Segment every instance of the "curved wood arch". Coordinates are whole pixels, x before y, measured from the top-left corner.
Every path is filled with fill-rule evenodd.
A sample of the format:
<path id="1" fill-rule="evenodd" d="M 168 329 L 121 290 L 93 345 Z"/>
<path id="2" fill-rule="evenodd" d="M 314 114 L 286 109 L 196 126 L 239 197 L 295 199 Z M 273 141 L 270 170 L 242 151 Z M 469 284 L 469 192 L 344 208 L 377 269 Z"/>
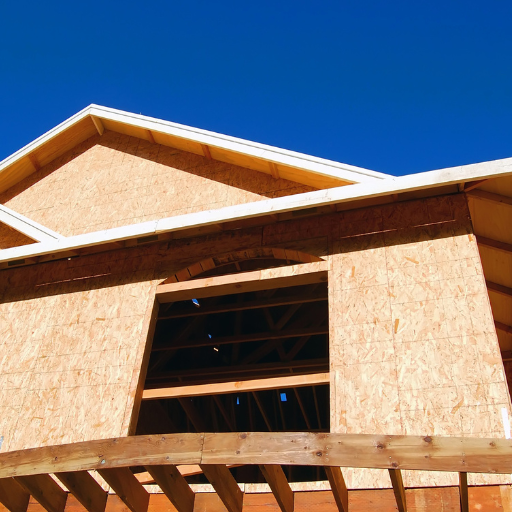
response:
<path id="1" fill-rule="evenodd" d="M 166 284 L 186 281 L 197 278 L 202 274 L 227 265 L 243 261 L 261 259 L 272 259 L 286 261 L 290 263 L 310 263 L 312 262 L 325 261 L 321 258 L 301 251 L 279 248 L 275 248 L 259 247 L 250 249 L 227 253 L 218 256 L 207 258 L 186 267 L 177 272 L 165 280 L 160 284 Z"/>

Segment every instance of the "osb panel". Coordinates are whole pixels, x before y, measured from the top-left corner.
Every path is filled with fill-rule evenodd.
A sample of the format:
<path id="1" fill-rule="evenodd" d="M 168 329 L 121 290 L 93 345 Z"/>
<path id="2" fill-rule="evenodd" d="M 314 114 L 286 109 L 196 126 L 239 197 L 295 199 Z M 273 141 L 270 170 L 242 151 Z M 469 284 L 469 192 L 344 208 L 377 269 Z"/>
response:
<path id="1" fill-rule="evenodd" d="M 450 196 L 345 213 L 338 227 L 337 241 L 334 245 L 330 282 L 331 366 L 335 388 L 331 395 L 331 429 L 336 432 L 503 437 L 502 407 L 510 414 L 510 402 L 498 343 L 475 238 L 473 234 L 467 208 L 462 198 Z M 456 474 L 403 472 L 406 486 L 453 485 L 458 481 Z M 389 486 L 389 478 L 385 471 L 347 471 L 348 486 L 353 487 Z M 470 481 L 477 483 L 497 483 L 509 481 L 508 477 L 471 476 Z"/>
<path id="2" fill-rule="evenodd" d="M 74 235 L 172 216 L 185 214 L 314 190 L 310 187 L 226 163 L 210 160 L 201 156 L 107 130 L 103 136 L 94 136 L 74 148 L 0 195 L 0 202 L 20 213 L 66 236 Z"/>
<path id="3" fill-rule="evenodd" d="M 30 244 L 35 243 L 32 239 L 21 233 L 13 229 L 9 226 L 5 224 L 0 222 L 0 249 L 8 249 L 6 248 L 21 246 Z"/>

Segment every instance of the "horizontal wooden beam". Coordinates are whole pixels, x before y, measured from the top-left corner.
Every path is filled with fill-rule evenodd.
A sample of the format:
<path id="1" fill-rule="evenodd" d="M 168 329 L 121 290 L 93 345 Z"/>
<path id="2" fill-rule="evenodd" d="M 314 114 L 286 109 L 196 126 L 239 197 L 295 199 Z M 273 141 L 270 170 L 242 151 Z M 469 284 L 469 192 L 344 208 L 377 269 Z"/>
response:
<path id="1" fill-rule="evenodd" d="M 512 297 L 512 288 L 496 283 L 486 280 L 487 289 L 505 296 Z"/>
<path id="2" fill-rule="evenodd" d="M 158 317 L 159 320 L 171 319 L 223 313 L 275 307 L 280 306 L 307 303 L 320 302 L 328 299 L 326 290 L 319 290 L 318 292 L 308 294 L 292 295 L 284 297 L 279 297 L 241 302 L 235 302 L 227 304 L 222 304 L 214 306 L 203 306 L 188 311 L 178 310 Z"/>
<path id="3" fill-rule="evenodd" d="M 323 261 L 276 268 L 227 275 L 159 285 L 156 291 L 156 297 L 159 303 L 164 303 L 203 298 L 208 297 L 240 293 L 295 286 L 318 283 L 327 281 L 328 262 Z"/>
<path id="4" fill-rule="evenodd" d="M 225 336 L 216 338 L 215 336 L 211 338 L 207 337 L 190 340 L 180 340 L 169 345 L 165 346 L 152 346 L 152 352 L 172 350 L 195 347 L 216 346 L 238 343 L 243 343 L 267 340 L 272 340 L 328 334 L 329 330 L 329 326 L 310 327 L 299 329 L 291 329 L 279 331 L 268 331 L 243 335 Z"/>
<path id="5" fill-rule="evenodd" d="M 500 330 L 507 333 L 512 334 L 512 326 L 508 325 L 498 321 L 494 321 L 496 329 Z"/>
<path id="6" fill-rule="evenodd" d="M 510 244 L 481 236 L 477 234 L 476 236 L 478 245 L 495 249 L 508 253 L 512 253 L 512 244 Z"/>
<path id="7" fill-rule="evenodd" d="M 468 196 L 490 202 L 495 203 L 499 203 L 507 205 L 512 206 L 512 197 L 507 196 L 482 190 L 475 190 L 467 193 Z"/>
<path id="8" fill-rule="evenodd" d="M 261 432 L 236 433 L 194 433 L 149 435 L 91 441 L 0 453 L 0 478 L 67 471 L 94 470 L 135 466 L 176 464 L 278 464 L 388 469 L 482 473 L 512 473 L 512 440 L 493 438 L 408 436 L 385 435 L 287 432 L 271 433 Z"/>
<path id="9" fill-rule="evenodd" d="M 272 389 L 281 389 L 328 384 L 330 380 L 330 373 L 317 373 L 319 374 L 302 375 L 298 375 L 241 381 L 218 383 L 213 383 L 188 386 L 181 386 L 156 389 L 147 389 L 143 391 L 143 400 L 176 398 L 234 393 L 239 392 L 251 392 Z"/>

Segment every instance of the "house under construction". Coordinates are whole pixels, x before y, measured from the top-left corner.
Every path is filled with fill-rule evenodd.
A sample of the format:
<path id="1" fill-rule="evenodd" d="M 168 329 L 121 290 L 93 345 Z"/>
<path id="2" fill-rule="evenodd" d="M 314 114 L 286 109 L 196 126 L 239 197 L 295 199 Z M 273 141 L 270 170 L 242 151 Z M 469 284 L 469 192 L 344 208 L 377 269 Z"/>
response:
<path id="1" fill-rule="evenodd" d="M 512 158 L 398 177 L 130 113 L 91 105 L 0 163 L 0 510 L 15 512 L 229 512 L 512 511 L 512 414 L 508 382 L 512 381 Z"/>

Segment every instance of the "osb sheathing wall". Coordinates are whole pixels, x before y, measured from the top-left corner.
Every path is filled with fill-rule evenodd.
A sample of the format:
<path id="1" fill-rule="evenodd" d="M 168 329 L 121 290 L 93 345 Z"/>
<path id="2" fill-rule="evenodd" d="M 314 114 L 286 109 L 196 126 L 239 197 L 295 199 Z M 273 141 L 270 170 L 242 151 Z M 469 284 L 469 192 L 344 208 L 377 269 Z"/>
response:
<path id="1" fill-rule="evenodd" d="M 19 232 L 13 229 L 9 226 L 5 224 L 0 222 L 0 250 L 34 243 L 34 240 Z"/>
<path id="2" fill-rule="evenodd" d="M 504 437 L 501 408 L 512 412 L 481 266 L 464 196 L 447 196 L 304 219 L 198 238 L 178 240 L 0 272 L 0 319 L 2 347 L 0 362 L 0 435 L 4 436 L 2 450 L 127 435 L 130 422 L 156 284 L 185 267 L 210 256 L 256 247 L 284 247 L 314 254 L 330 261 L 331 430 L 337 432 Z M 379 471 L 345 471 L 349 487 L 389 486 L 389 480 Z M 405 473 L 406 485 L 429 485 L 454 481 L 451 475 L 415 476 Z M 473 482 L 488 482 L 490 477 L 476 477 Z"/>
<path id="3" fill-rule="evenodd" d="M 102 136 L 92 137 L 0 195 L 0 203 L 66 236 L 75 235 L 178 215 L 201 211 L 314 190 L 310 187 L 232 165 L 208 159 L 200 156 L 107 130 Z"/>

